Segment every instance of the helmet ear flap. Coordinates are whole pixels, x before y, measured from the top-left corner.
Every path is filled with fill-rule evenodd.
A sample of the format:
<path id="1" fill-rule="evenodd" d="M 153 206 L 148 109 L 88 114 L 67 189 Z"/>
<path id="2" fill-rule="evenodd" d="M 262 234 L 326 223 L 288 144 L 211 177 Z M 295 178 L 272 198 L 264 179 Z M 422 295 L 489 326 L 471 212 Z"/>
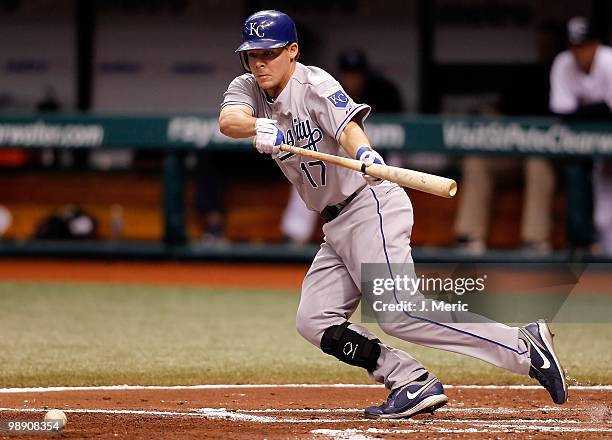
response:
<path id="1" fill-rule="evenodd" d="M 239 52 L 239 57 L 243 68 L 246 72 L 251 73 L 251 69 L 249 68 L 248 61 L 247 51 L 243 51 Z"/>

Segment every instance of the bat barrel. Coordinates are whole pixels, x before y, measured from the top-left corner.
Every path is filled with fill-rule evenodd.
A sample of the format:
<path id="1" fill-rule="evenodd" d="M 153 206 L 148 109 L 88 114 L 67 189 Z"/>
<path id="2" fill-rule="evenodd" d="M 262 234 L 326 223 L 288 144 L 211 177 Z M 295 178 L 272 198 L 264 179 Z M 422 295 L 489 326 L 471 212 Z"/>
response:
<path id="1" fill-rule="evenodd" d="M 449 197 L 453 197 L 456 195 L 457 191 L 457 185 L 455 181 L 451 179 L 451 183 L 449 185 L 448 189 L 448 193 Z"/>
<path id="2" fill-rule="evenodd" d="M 439 176 L 408 169 L 379 164 L 372 164 L 366 168 L 366 174 L 396 183 L 402 186 L 447 198 L 453 197 L 457 191 L 457 185 L 454 180 Z M 304 156 L 315 158 L 333 164 L 351 169 L 360 172 L 363 164 L 361 161 L 344 157 L 337 156 L 283 144 L 280 148 L 283 151 L 290 152 Z"/>
<path id="3" fill-rule="evenodd" d="M 426 183 L 413 181 L 407 182 L 404 180 L 395 182 L 403 186 L 446 198 L 451 198 L 455 196 L 457 192 L 457 185 L 454 180 L 445 178 L 438 176 L 430 175 L 430 177 Z"/>
<path id="4" fill-rule="evenodd" d="M 414 170 L 407 169 L 385 165 L 373 164 L 367 168 L 367 174 L 391 181 L 405 187 L 425 192 L 431 194 L 447 198 L 453 197 L 457 191 L 457 185 L 455 181 L 451 179 Z"/>

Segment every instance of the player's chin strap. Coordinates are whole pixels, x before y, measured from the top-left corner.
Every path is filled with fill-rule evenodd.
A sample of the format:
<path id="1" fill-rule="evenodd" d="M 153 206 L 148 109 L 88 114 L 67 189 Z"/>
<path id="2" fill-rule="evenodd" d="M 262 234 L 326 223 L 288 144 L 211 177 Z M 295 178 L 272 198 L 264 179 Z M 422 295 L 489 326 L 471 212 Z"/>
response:
<path id="1" fill-rule="evenodd" d="M 364 368 L 370 372 L 374 371 L 381 352 L 380 340 L 376 339 L 370 339 L 347 327 L 352 324 L 347 320 L 344 324 L 329 327 L 324 333 L 320 344 L 322 351 L 348 364 Z"/>

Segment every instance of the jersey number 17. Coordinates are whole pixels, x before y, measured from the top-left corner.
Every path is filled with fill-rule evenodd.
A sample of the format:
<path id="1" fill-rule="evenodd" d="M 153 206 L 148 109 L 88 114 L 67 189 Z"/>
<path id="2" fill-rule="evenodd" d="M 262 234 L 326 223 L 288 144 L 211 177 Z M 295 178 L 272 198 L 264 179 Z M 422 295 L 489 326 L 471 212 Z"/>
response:
<path id="1" fill-rule="evenodd" d="M 315 160 L 317 161 L 301 162 L 300 166 L 307 178 L 312 187 L 315 188 L 326 185 L 326 166 L 324 162 L 320 160 Z M 320 181 L 318 185 L 316 181 L 308 168 L 313 168 L 315 167 L 320 167 Z"/>

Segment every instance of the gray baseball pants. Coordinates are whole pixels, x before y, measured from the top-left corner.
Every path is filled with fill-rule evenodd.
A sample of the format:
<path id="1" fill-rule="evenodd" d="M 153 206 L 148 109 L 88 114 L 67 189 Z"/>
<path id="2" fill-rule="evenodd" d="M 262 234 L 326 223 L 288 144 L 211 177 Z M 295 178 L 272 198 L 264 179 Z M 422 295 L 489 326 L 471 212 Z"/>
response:
<path id="1" fill-rule="evenodd" d="M 386 181 L 375 187 L 366 186 L 352 202 L 333 220 L 323 226 L 324 240 L 303 282 L 300 302 L 296 319 L 297 330 L 307 340 L 319 348 L 323 333 L 330 327 L 344 323 L 355 312 L 361 298 L 361 263 L 412 263 L 410 240 L 413 221 L 413 210 L 409 198 L 400 186 Z M 519 337 L 519 329 L 495 322 L 454 323 L 448 312 L 436 312 L 432 315 L 413 317 L 394 323 L 378 322 L 385 333 L 409 342 L 471 356 L 516 373 L 528 374 L 530 366 L 529 354 L 525 344 Z M 418 361 L 405 352 L 381 343 L 381 353 L 372 376 L 377 382 L 384 383 L 389 390 L 411 382 L 427 371 Z M 377 337 L 360 325 L 352 324 L 349 328 L 371 339 Z"/>

